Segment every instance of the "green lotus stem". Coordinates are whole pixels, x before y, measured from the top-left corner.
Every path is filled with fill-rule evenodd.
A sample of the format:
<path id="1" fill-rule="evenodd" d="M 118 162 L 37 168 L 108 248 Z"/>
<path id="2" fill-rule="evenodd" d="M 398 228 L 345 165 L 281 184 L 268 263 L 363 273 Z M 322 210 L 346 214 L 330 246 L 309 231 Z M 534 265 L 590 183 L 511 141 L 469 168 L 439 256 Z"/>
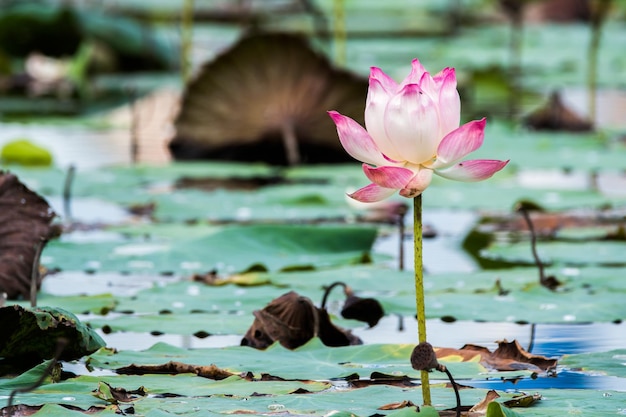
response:
<path id="1" fill-rule="evenodd" d="M 68 168 L 67 173 L 65 179 L 63 190 L 63 205 L 65 221 L 68 225 L 72 222 L 71 203 L 71 194 L 72 186 L 76 172 L 76 167 L 72 163 Z"/>
<path id="2" fill-rule="evenodd" d="M 424 296 L 423 273 L 422 250 L 422 194 L 414 198 L 414 259 L 415 281 L 417 315 L 418 333 L 418 339 L 419 343 L 426 342 L 425 296 Z M 427 371 L 423 370 L 420 372 L 423 400 L 424 405 L 431 406 L 431 400 L 429 379 L 429 375 Z"/>

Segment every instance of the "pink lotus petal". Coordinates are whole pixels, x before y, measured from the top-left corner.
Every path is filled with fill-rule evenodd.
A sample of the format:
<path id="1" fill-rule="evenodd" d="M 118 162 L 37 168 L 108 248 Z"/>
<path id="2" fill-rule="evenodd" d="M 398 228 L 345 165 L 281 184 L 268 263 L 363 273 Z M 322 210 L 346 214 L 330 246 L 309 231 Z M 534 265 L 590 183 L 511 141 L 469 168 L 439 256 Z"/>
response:
<path id="1" fill-rule="evenodd" d="M 434 76 L 433 75 L 433 79 L 439 89 L 443 85 L 444 81 L 452 75 L 452 80 L 454 80 L 454 86 L 456 89 L 456 82 L 455 69 L 450 67 L 446 67 L 440 71 Z"/>
<path id="2" fill-rule="evenodd" d="M 335 111 L 329 111 L 328 113 L 335 123 L 340 141 L 346 152 L 354 158 L 360 161 L 376 165 L 384 165 L 389 164 L 376 145 L 367 131 L 354 120 Z"/>
<path id="3" fill-rule="evenodd" d="M 380 201 L 384 199 L 389 197 L 397 191 L 396 189 L 393 189 L 381 187 L 375 184 L 370 184 L 348 195 L 350 197 L 358 201 L 368 203 Z"/>
<path id="4" fill-rule="evenodd" d="M 392 96 L 386 91 L 380 80 L 374 78 L 370 78 L 370 85 L 367 98 L 364 116 L 365 126 L 371 137 L 381 152 L 395 160 L 402 160 L 402 155 L 397 152 L 395 147 L 386 132 L 384 122 L 387 105 Z"/>
<path id="5" fill-rule="evenodd" d="M 483 119 L 469 122 L 454 130 L 445 136 L 440 143 L 437 149 L 437 159 L 433 166 L 434 169 L 444 169 L 452 165 L 480 147 L 483 143 L 486 121 L 484 117 Z"/>
<path id="6" fill-rule="evenodd" d="M 440 136 L 445 137 L 446 135 L 459 127 L 460 123 L 461 106 L 459 94 L 457 90 L 457 84 L 455 72 L 454 68 L 445 68 L 441 73 L 440 78 L 435 77 L 434 82 L 437 86 L 438 96 L 437 101 L 440 111 L 440 128 L 441 126 Z"/>
<path id="7" fill-rule="evenodd" d="M 363 170 L 368 179 L 379 186 L 387 188 L 400 189 L 405 187 L 413 177 L 416 174 L 411 170 L 406 168 L 390 166 L 382 166 L 375 168 L 371 167 L 367 164 L 363 164 Z"/>
<path id="8" fill-rule="evenodd" d="M 423 192 L 430 184 L 433 175 L 433 171 L 429 169 L 420 169 L 419 171 L 411 180 L 400 192 L 401 196 L 409 198 L 413 198 L 417 196 Z"/>
<path id="9" fill-rule="evenodd" d="M 395 96 L 388 103 L 384 121 L 387 137 L 393 140 L 393 145 L 396 152 L 392 154 L 381 148 L 384 153 L 395 160 L 409 161 L 417 165 L 430 161 L 435 156 L 440 137 L 438 137 L 439 127 L 439 119 L 437 107 L 427 94 L 423 94 L 419 86 L 415 84 L 408 84 Z"/>
<path id="10" fill-rule="evenodd" d="M 419 87 L 423 93 L 428 94 L 429 98 L 434 102 L 432 103 L 437 103 L 439 99 L 439 86 L 437 86 L 435 82 L 428 72 L 424 72 L 422 76 L 419 81 Z"/>
<path id="11" fill-rule="evenodd" d="M 371 84 L 372 80 L 377 80 L 380 84 L 386 91 L 390 95 L 395 94 L 398 89 L 398 83 L 381 70 L 380 68 L 376 67 L 370 67 L 370 75 L 369 79 Z"/>
<path id="12" fill-rule="evenodd" d="M 413 59 L 411 65 L 412 69 L 408 76 L 400 83 L 400 87 L 403 87 L 409 84 L 418 84 L 423 75 L 426 71 L 425 69 L 418 59 Z"/>
<path id="13" fill-rule="evenodd" d="M 464 161 L 444 170 L 435 170 L 435 173 L 440 176 L 448 179 L 466 182 L 472 182 L 484 180 L 491 177 L 491 176 L 505 167 L 509 161 L 493 160 L 467 160 L 469 161 Z"/>

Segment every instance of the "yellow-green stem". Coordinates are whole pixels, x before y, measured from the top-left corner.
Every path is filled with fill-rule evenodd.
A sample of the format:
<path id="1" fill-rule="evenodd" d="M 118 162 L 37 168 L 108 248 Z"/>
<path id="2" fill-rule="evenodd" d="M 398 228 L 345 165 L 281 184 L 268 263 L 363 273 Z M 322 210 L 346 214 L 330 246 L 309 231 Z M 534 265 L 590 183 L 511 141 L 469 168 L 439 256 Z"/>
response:
<path id="1" fill-rule="evenodd" d="M 427 342 L 426 331 L 425 302 L 423 279 L 422 246 L 422 194 L 414 198 L 414 268 L 417 315 L 418 331 L 418 342 Z M 421 371 L 421 378 L 423 401 L 424 405 L 431 405 L 431 400 L 429 379 L 429 375 L 427 371 Z"/>

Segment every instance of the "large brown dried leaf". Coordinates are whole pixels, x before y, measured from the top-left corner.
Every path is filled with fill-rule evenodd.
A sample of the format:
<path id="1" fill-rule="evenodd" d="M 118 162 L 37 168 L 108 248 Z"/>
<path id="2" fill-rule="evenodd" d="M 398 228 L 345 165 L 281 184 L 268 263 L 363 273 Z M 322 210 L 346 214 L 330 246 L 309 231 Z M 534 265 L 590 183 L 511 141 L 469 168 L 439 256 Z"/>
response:
<path id="1" fill-rule="evenodd" d="M 180 113 L 175 123 L 176 135 L 168 147 L 176 159 L 223 159 L 265 162 L 279 164 L 290 163 L 283 139 L 291 134 L 296 140 L 297 151 L 300 155 L 300 162 L 329 162 L 346 161 L 351 159 L 340 145 L 334 124 L 327 114 L 327 110 L 336 110 L 362 123 L 367 89 L 366 79 L 333 67 L 325 56 L 313 50 L 305 38 L 297 35 L 276 33 L 257 33 L 246 36 L 231 48 L 203 67 L 197 77 L 186 88 Z"/>
<path id="2" fill-rule="evenodd" d="M 122 387 L 114 387 L 103 381 L 99 381 L 98 387 L 94 393 L 94 396 L 112 404 L 118 404 L 121 402 L 125 403 L 134 401 L 141 397 L 145 397 L 147 393 L 145 387 L 142 386 L 135 390 L 128 390 Z"/>
<path id="3" fill-rule="evenodd" d="M 295 349 L 314 337 L 317 319 L 314 305 L 311 300 L 291 291 L 273 300 L 263 309 L 254 311 L 255 320 L 243 338 L 242 345 L 263 349 L 270 345 L 275 341 L 279 341 L 285 348 Z"/>
<path id="4" fill-rule="evenodd" d="M 488 405 L 495 400 L 501 396 L 494 390 L 489 390 L 481 401 L 473 406 L 469 411 L 469 415 L 472 417 L 476 417 L 478 416 L 485 415 L 487 411 Z"/>
<path id="5" fill-rule="evenodd" d="M 500 371 L 510 371 L 521 370 L 542 371 L 546 372 L 555 369 L 557 364 L 557 359 L 550 359 L 544 356 L 531 354 L 521 347 L 517 341 L 509 342 L 506 339 L 498 342 L 498 348 L 493 352 L 484 347 L 470 344 L 464 345 L 461 349 L 447 348 L 435 348 L 436 352 L 437 358 L 444 358 L 450 356 L 460 356 L 465 361 L 475 360 L 476 356 L 480 357 L 479 361 L 483 366 Z"/>
<path id="6" fill-rule="evenodd" d="M 264 349 L 275 342 L 279 342 L 283 346 L 289 349 L 294 349 L 304 344 L 317 335 L 326 346 L 342 346 L 362 344 L 361 340 L 348 331 L 337 327 L 331 322 L 326 310 L 315 307 L 311 300 L 292 291 L 291 291 L 271 301 L 264 309 L 254 311 L 255 320 L 242 339 L 241 345 L 253 347 L 259 349 Z"/>
<path id="7" fill-rule="evenodd" d="M 6 292 L 9 299 L 14 299 L 20 296 L 29 299 L 31 276 L 38 245 L 45 245 L 50 233 L 50 224 L 55 214 L 43 198 L 23 185 L 16 176 L 8 172 L 0 171 L 0 292 Z M 38 288 L 41 283 L 42 277 L 37 270 L 37 280 Z"/>

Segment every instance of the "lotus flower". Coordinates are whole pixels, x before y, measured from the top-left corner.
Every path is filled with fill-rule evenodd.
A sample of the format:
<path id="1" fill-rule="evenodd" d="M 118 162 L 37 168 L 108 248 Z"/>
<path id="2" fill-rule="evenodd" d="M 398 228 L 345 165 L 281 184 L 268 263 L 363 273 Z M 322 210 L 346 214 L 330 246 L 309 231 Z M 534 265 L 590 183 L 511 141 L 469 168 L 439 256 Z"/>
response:
<path id="1" fill-rule="evenodd" d="M 469 182 L 487 179 L 506 165 L 509 161 L 493 160 L 461 160 L 483 144 L 485 119 L 472 121 L 460 126 L 460 101 L 454 68 L 446 68 L 432 77 L 415 58 L 410 74 L 399 84 L 378 68 L 372 66 L 369 81 L 369 87 L 365 111 L 365 129 L 352 119 L 335 111 L 328 112 L 336 125 L 340 142 L 349 155 L 363 163 L 363 172 L 372 183 L 348 195 L 361 202 L 376 202 L 389 197 L 397 191 L 404 197 L 412 198 L 421 194 L 430 184 L 433 173 L 448 179 Z"/>

